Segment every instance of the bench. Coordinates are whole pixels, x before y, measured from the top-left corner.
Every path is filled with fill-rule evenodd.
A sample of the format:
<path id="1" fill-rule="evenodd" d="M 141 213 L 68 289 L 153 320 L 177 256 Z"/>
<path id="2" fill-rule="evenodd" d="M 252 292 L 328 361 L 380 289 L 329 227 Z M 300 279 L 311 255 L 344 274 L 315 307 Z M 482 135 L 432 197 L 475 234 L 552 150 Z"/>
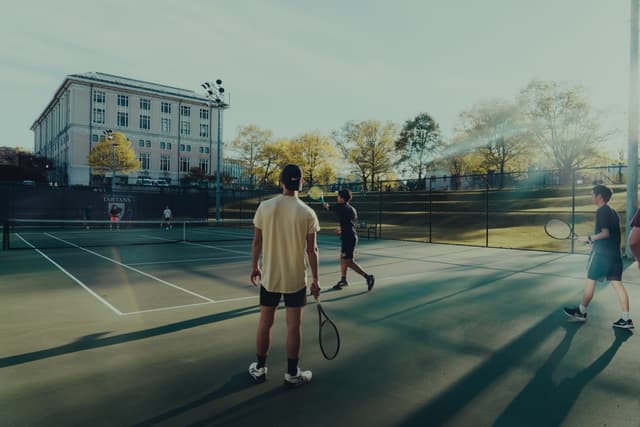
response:
<path id="1" fill-rule="evenodd" d="M 362 221 L 358 223 L 357 228 L 359 230 L 365 231 L 366 230 L 367 235 L 367 239 L 371 239 L 372 234 L 374 239 L 378 239 L 379 237 L 379 229 L 378 224 L 374 223 L 370 224 L 365 221 Z"/>

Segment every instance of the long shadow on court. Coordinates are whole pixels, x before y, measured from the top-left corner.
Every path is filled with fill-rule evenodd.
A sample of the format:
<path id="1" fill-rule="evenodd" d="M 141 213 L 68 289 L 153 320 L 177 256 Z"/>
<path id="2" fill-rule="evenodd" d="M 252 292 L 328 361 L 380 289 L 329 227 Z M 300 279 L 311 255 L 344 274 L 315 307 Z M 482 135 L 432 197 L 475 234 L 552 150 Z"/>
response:
<path id="1" fill-rule="evenodd" d="M 259 305 L 252 305 L 254 306 L 245 307 L 211 315 L 201 317 L 143 330 L 109 337 L 101 337 L 109 332 L 102 332 L 85 336 L 71 343 L 49 349 L 31 352 L 18 355 L 0 358 L 0 368 L 27 363 L 38 360 L 91 349 L 114 345 L 172 333 L 183 330 L 252 314 L 259 313 Z"/>
<path id="2" fill-rule="evenodd" d="M 568 328 L 564 338 L 538 373 L 537 377 L 528 385 L 503 413 L 496 422 L 496 426 L 521 425 L 528 422 L 527 416 L 535 417 L 539 421 L 530 423 L 535 426 L 560 425 L 553 420 L 563 420 L 584 386 L 607 366 L 621 345 L 631 334 L 617 333 L 614 341 L 607 351 L 591 365 L 572 378 L 564 381 L 556 386 L 546 379 L 568 351 L 571 340 L 577 331 L 576 325 L 568 325 L 554 314 L 550 314 L 527 331 L 495 353 L 492 357 L 468 374 L 452 385 L 429 403 L 399 424 L 406 427 L 413 426 L 424 426 L 426 421 L 431 426 L 443 426 L 485 389 L 534 352 L 537 347 L 558 328 L 563 327 Z M 541 399 L 545 402 L 538 407 L 537 401 Z"/>
<path id="3" fill-rule="evenodd" d="M 587 367 L 570 378 L 566 378 L 558 384 L 554 384 L 552 377 L 555 370 L 569 350 L 571 342 L 581 324 L 565 323 L 566 332 L 563 339 L 534 377 L 496 420 L 493 427 L 522 426 L 554 426 L 561 425 L 585 386 L 608 366 L 622 344 L 632 336 L 630 332 L 618 329 L 614 329 L 614 340 L 605 352 Z"/>
<path id="4" fill-rule="evenodd" d="M 229 381 L 216 390 L 210 393 L 204 395 L 198 399 L 176 408 L 167 411 L 163 413 L 133 425 L 130 427 L 142 427 L 155 425 L 164 421 L 174 418 L 199 407 L 225 397 L 229 395 L 237 393 L 256 386 L 249 381 L 246 371 L 235 375 L 229 379 Z M 260 396 L 264 399 L 264 394 Z"/>
<path id="5" fill-rule="evenodd" d="M 386 320 L 401 315 L 405 315 L 413 311 L 418 310 L 426 306 L 431 305 L 451 299 L 466 293 L 489 285 L 493 285 L 497 280 L 504 280 L 512 276 L 519 274 L 526 274 L 528 270 L 541 267 L 547 264 L 557 261 L 557 258 L 555 258 L 516 271 L 490 268 L 489 270 L 497 270 L 494 274 L 478 279 L 476 283 L 459 290 L 450 293 L 413 306 L 408 308 L 404 308 L 400 311 L 387 315 L 377 320 Z M 477 270 L 477 266 L 467 266 L 461 271 Z M 460 273 L 460 270 L 456 268 L 456 272 Z M 456 278 L 451 278 L 452 282 Z"/>
<path id="6" fill-rule="evenodd" d="M 101 337 L 109 332 L 101 332 L 84 336 L 71 343 L 56 347 L 17 355 L 0 358 L 0 368 L 17 365 L 66 354 L 124 343 L 172 333 L 204 325 L 210 324 L 243 316 L 259 313 L 259 304 L 210 315 L 143 330 L 109 337 Z M 326 301 L 333 301 L 356 297 L 367 291 L 342 297 L 326 299 Z M 285 309 L 281 304 L 277 310 Z"/>

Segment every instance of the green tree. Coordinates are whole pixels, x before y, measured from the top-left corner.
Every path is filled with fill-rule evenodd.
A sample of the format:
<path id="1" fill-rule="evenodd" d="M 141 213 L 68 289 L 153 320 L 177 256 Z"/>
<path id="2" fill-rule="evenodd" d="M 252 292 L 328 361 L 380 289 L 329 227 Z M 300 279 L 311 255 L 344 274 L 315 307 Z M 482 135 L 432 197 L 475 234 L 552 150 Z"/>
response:
<path id="1" fill-rule="evenodd" d="M 478 103 L 470 110 L 461 113 L 459 131 L 467 145 L 474 146 L 476 152 L 481 155 L 484 172 L 494 171 L 499 172 L 501 176 L 516 165 L 517 159 L 527 155 L 528 129 L 524 124 L 516 106 L 511 103 L 500 100 Z"/>
<path id="2" fill-rule="evenodd" d="M 426 113 L 421 113 L 413 119 L 406 121 L 401 130 L 398 138 L 395 142 L 395 147 L 396 153 L 400 156 L 398 164 L 408 167 L 410 170 L 417 171 L 419 180 L 422 180 L 423 176 L 427 169 L 428 164 L 435 159 L 435 155 L 443 147 L 439 126 L 431 116 Z"/>
<path id="3" fill-rule="evenodd" d="M 340 129 L 333 132 L 332 136 L 347 160 L 356 166 L 366 190 L 370 183 L 371 188 L 375 188 L 375 180 L 392 171 L 394 162 L 395 142 L 397 131 L 396 126 L 390 122 L 384 124 L 374 120 L 358 122 L 349 121 Z"/>
<path id="4" fill-rule="evenodd" d="M 331 173 L 337 157 L 337 152 L 331 140 L 327 137 L 322 135 L 318 132 L 311 133 L 306 133 L 294 139 L 290 144 L 290 151 L 291 155 L 290 160 L 293 163 L 299 164 L 302 168 L 305 180 L 311 185 L 319 183 L 328 184 L 329 182 L 324 180 L 328 177 L 335 176 L 335 172 Z"/>
<path id="5" fill-rule="evenodd" d="M 559 169 L 562 182 L 567 184 L 570 180 L 571 172 L 573 168 L 590 164 L 596 153 L 596 147 L 600 145 L 610 136 L 601 130 L 601 125 L 598 118 L 592 111 L 582 87 L 549 81 L 543 81 L 533 80 L 520 93 L 519 100 L 521 107 L 529 121 L 533 137 L 549 161 Z"/>
<path id="6" fill-rule="evenodd" d="M 104 175 L 108 172 L 115 171 L 115 173 L 127 173 L 135 171 L 140 168 L 140 163 L 136 157 L 135 152 L 129 139 L 122 132 L 114 132 L 106 136 L 102 136 L 100 140 L 92 149 L 88 157 L 88 163 L 94 174 L 100 175 Z"/>
<path id="7" fill-rule="evenodd" d="M 272 142 L 272 133 L 270 130 L 262 129 L 253 123 L 239 128 L 236 138 L 233 140 L 232 145 L 238 156 L 237 158 L 246 169 L 251 185 L 255 184 L 259 166 L 261 161 L 261 157 L 264 147 Z"/>
<path id="8" fill-rule="evenodd" d="M 290 159 L 291 141 L 284 139 L 280 139 L 274 142 L 265 144 L 257 156 L 257 163 L 256 172 L 259 177 L 259 181 L 260 185 L 269 185 L 267 184 L 277 185 L 279 180 L 279 172 L 286 164 L 290 163 Z"/>

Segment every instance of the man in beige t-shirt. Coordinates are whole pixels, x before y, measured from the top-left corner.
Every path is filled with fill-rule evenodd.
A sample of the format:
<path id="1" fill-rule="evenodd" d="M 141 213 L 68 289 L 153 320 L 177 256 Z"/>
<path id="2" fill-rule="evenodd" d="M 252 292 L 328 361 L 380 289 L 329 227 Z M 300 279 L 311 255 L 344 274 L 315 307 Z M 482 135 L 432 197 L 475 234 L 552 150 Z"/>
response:
<path id="1" fill-rule="evenodd" d="M 251 282 L 258 287 L 260 280 L 260 318 L 256 338 L 256 348 L 257 362 L 252 363 L 249 368 L 250 377 L 257 383 L 265 382 L 267 372 L 266 359 L 270 344 L 271 328 L 274 322 L 276 309 L 283 295 L 286 308 L 287 334 L 286 346 L 288 361 L 288 368 L 283 379 L 286 387 L 294 387 L 303 385 L 311 381 L 312 375 L 311 371 L 303 371 L 298 368 L 299 353 L 301 338 L 301 325 L 302 309 L 306 302 L 307 277 L 306 273 L 305 254 L 312 274 L 311 293 L 317 298 L 320 291 L 318 280 L 318 253 L 316 241 L 316 235 L 320 228 L 316 213 L 298 198 L 298 192 L 303 185 L 302 170 L 298 165 L 287 165 L 281 173 L 280 182 L 283 193 L 260 204 L 254 218 L 255 233 L 252 248 L 252 265 Z M 262 271 L 259 265 L 259 260 L 262 255 Z"/>

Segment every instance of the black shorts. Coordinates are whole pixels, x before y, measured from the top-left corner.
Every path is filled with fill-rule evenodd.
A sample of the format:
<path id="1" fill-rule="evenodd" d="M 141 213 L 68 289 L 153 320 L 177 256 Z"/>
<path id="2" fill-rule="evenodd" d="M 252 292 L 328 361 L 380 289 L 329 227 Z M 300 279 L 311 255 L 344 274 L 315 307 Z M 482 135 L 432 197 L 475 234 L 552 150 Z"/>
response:
<path id="1" fill-rule="evenodd" d="M 341 258 L 343 259 L 352 260 L 354 257 L 355 248 L 357 244 L 357 238 L 349 238 L 341 240 Z"/>
<path id="2" fill-rule="evenodd" d="M 277 307 L 281 299 L 282 295 L 284 295 L 285 307 L 303 307 L 306 303 L 306 287 L 294 293 L 281 293 L 268 291 L 261 285 L 260 292 L 260 305 L 272 307 Z"/>
<path id="3" fill-rule="evenodd" d="M 621 281 L 622 279 L 623 265 L 621 255 L 610 255 L 606 254 L 592 253 L 589 260 L 588 267 L 588 279 L 597 281 L 605 279 L 609 281 Z"/>

